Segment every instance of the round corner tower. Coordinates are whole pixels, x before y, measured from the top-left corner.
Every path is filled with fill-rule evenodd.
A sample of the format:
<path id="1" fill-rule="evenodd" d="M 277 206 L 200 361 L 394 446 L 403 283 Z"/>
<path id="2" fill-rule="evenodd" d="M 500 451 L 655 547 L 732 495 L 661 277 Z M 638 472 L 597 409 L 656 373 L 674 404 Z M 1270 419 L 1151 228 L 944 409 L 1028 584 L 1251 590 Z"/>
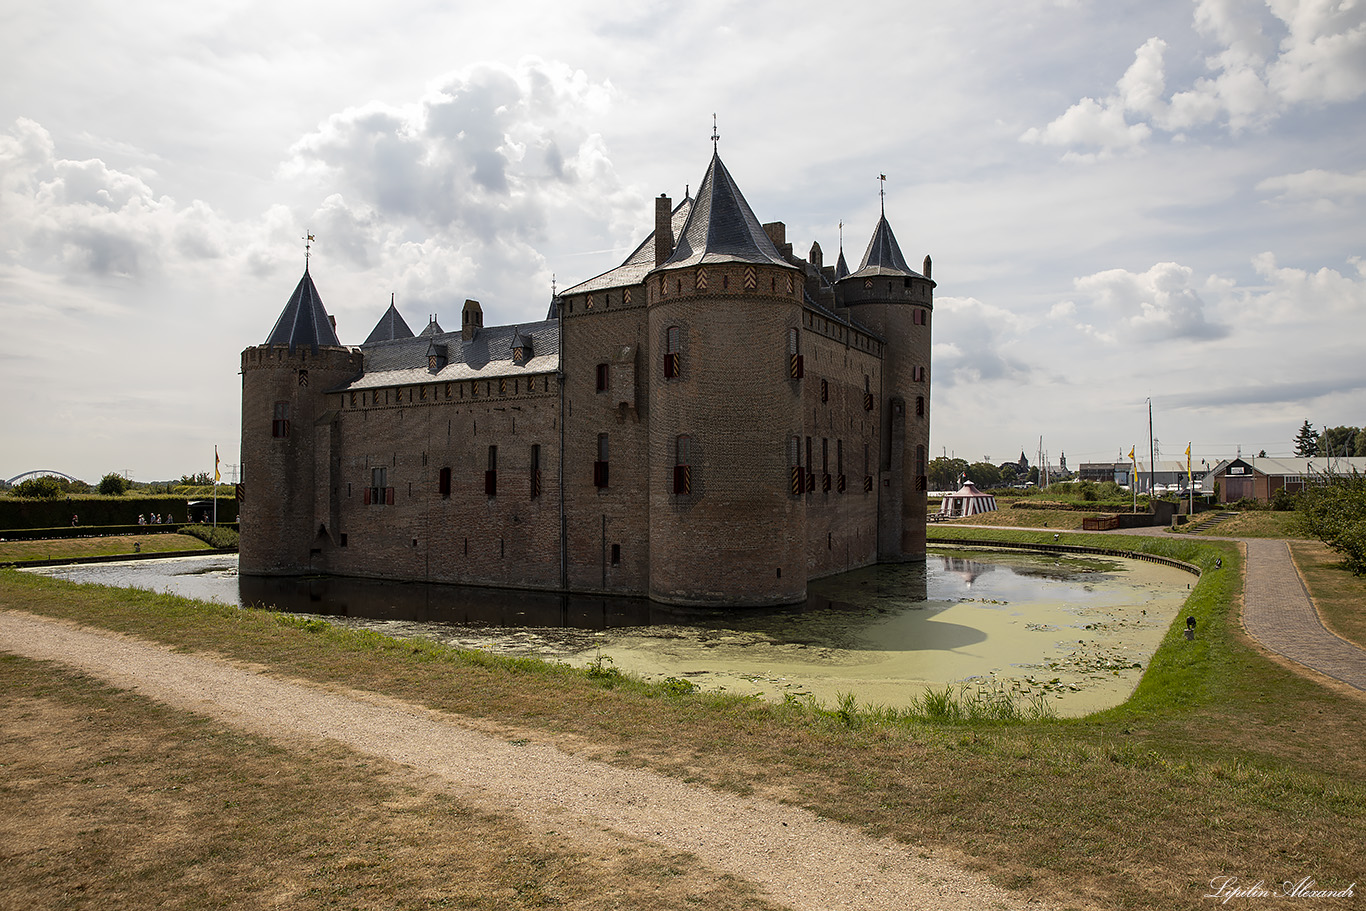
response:
<path id="1" fill-rule="evenodd" d="M 788 352 L 788 335 L 801 327 L 803 291 L 802 273 L 785 261 L 756 218 L 718 157 L 714 155 L 674 250 L 657 250 L 658 267 L 646 277 L 650 365 L 650 544 L 649 597 L 666 603 L 755 606 L 791 603 L 806 598 L 805 511 L 790 489 L 786 441 L 801 430 L 802 388 L 792 377 Z"/>
<path id="2" fill-rule="evenodd" d="M 331 423 L 325 421 L 327 391 L 353 378 L 361 369 L 361 353 L 341 346 L 307 269 L 266 342 L 242 351 L 242 421 L 241 460 L 243 465 L 239 567 L 242 573 L 290 575 L 311 571 L 321 538 L 326 536 L 331 477 Z"/>
<path id="3" fill-rule="evenodd" d="M 930 257 L 925 258 L 923 275 L 908 267 L 885 215 L 881 216 L 859 269 L 837 281 L 837 299 L 859 322 L 881 335 L 884 341 L 883 358 L 880 471 L 883 482 L 879 487 L 878 520 L 878 561 L 899 562 L 924 559 L 926 551 L 927 486 L 929 441 L 931 333 L 934 282 L 930 277 Z"/>

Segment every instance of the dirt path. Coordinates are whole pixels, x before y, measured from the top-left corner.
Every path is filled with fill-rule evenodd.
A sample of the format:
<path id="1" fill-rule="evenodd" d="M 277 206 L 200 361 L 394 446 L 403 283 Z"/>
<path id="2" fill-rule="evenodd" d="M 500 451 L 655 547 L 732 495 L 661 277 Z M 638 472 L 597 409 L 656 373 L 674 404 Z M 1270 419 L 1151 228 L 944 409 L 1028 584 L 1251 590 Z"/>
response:
<path id="1" fill-rule="evenodd" d="M 181 653 L 145 641 L 14 612 L 0 612 L 0 649 L 31 658 L 58 662 L 157 700 L 272 738 L 305 743 L 326 737 L 366 754 L 394 761 L 486 808 L 513 812 L 537 826 L 553 823 L 560 831 L 579 829 L 596 841 L 606 836 L 642 839 L 696 855 L 709 869 L 755 881 L 771 901 L 805 911 L 836 909 L 1038 909 L 1046 906 L 1000 889 L 960 867 L 789 806 L 712 791 L 646 771 L 623 769 L 563 752 L 551 745 L 482 732 L 457 717 L 368 693 L 325 689 L 310 683 L 273 677 L 214 657 Z"/>

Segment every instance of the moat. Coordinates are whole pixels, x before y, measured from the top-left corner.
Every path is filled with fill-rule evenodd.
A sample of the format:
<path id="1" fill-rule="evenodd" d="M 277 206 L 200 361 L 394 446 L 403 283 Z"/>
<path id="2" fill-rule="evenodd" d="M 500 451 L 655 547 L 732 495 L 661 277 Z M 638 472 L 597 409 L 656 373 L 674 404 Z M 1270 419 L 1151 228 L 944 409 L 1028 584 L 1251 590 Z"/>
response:
<path id="1" fill-rule="evenodd" d="M 861 703 L 902 706 L 929 686 L 1006 689 L 1027 697 L 1042 695 L 1060 715 L 1076 715 L 1117 704 L 1127 698 L 1165 632 L 1179 612 L 1195 577 L 1168 567 L 1132 560 L 944 548 L 931 553 L 925 565 L 872 567 L 811 583 L 807 603 L 776 609 L 728 611 L 671 607 L 641 600 L 334 578 L 281 579 L 238 575 L 236 557 L 217 556 L 43 569 L 43 573 L 82 582 L 144 588 L 230 604 L 271 607 L 402 637 L 419 637 L 462 647 L 584 665 L 600 659 L 648 679 L 683 678 L 705 688 L 780 699 L 788 695 L 834 705 L 840 693 L 853 693 Z"/>

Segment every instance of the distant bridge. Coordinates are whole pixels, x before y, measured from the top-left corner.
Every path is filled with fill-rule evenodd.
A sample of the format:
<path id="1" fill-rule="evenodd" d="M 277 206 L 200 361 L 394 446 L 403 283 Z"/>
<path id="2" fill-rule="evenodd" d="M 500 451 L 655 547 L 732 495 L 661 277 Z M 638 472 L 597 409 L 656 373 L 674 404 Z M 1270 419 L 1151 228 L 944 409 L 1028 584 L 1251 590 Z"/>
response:
<path id="1" fill-rule="evenodd" d="M 47 469 L 40 469 L 26 472 L 9 479 L 6 483 L 11 486 L 18 484 L 30 479 L 47 476 L 56 477 L 71 482 L 81 480 L 59 471 Z"/>

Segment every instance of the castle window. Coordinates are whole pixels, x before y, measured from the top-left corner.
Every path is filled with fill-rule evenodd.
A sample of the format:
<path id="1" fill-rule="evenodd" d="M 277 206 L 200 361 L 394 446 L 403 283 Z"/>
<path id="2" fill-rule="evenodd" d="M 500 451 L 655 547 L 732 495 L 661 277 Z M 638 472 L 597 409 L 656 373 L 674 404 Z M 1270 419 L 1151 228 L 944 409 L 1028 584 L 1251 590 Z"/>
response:
<path id="1" fill-rule="evenodd" d="M 790 468 L 790 491 L 795 496 L 801 494 L 805 488 L 801 462 L 801 437 L 795 435 L 788 438 L 787 457 Z"/>
<path id="2" fill-rule="evenodd" d="M 913 368 L 913 381 L 922 382 L 925 380 L 926 372 L 926 368 L 923 366 L 917 366 Z"/>
<path id="3" fill-rule="evenodd" d="M 829 470 L 829 455 L 828 438 L 822 438 L 822 488 L 823 492 L 828 492 L 831 490 L 832 480 Z"/>
<path id="4" fill-rule="evenodd" d="M 820 382 L 820 399 L 822 403 L 827 403 L 829 398 L 828 381 L 823 378 Z"/>
<path id="5" fill-rule="evenodd" d="M 926 471 L 925 448 L 922 444 L 916 447 L 916 473 L 915 488 L 918 492 L 927 490 L 927 476 Z"/>
<path id="6" fill-rule="evenodd" d="M 538 498 L 541 494 L 541 452 L 539 443 L 531 445 L 530 470 L 530 495 L 532 499 Z"/>
<path id="7" fill-rule="evenodd" d="M 281 401 L 274 404 L 272 427 L 272 436 L 276 438 L 285 438 L 289 436 L 290 424 L 289 412 L 290 408 L 288 401 Z"/>
<path id="8" fill-rule="evenodd" d="M 690 435 L 680 435 L 676 438 L 675 449 L 675 460 L 673 484 L 673 494 L 678 495 L 690 495 L 692 491 L 692 458 L 691 451 L 692 443 Z"/>
<path id="9" fill-rule="evenodd" d="M 924 396 L 918 396 L 916 400 L 916 416 L 923 417 L 925 413 L 925 400 Z"/>
<path id="10" fill-rule="evenodd" d="M 611 545 L 611 565 L 619 565 L 621 560 L 621 551 L 619 542 Z"/>
<path id="11" fill-rule="evenodd" d="M 609 461 L 608 436 L 605 432 L 598 435 L 597 459 L 594 463 L 593 474 L 595 487 L 602 488 L 608 487 L 608 469 Z"/>
<path id="12" fill-rule="evenodd" d="M 843 493 L 846 487 L 843 460 L 843 444 L 842 440 L 837 440 L 836 467 L 836 488 L 838 492 Z"/>
<path id="13" fill-rule="evenodd" d="M 815 488 L 815 475 L 813 470 L 812 449 L 812 437 L 808 436 L 805 442 L 805 464 L 807 469 L 806 476 L 806 492 L 814 492 Z"/>
<path id="14" fill-rule="evenodd" d="M 376 467 L 371 469 L 371 486 L 365 490 L 364 505 L 392 505 L 394 501 L 393 488 L 387 485 L 387 467 Z"/>
<path id="15" fill-rule="evenodd" d="M 451 467 L 444 467 L 439 470 L 438 490 L 439 494 L 444 498 L 449 498 L 451 493 Z"/>
<path id="16" fill-rule="evenodd" d="M 681 376 L 681 329 L 677 326 L 670 326 L 666 331 L 664 363 L 664 377 L 669 378 L 677 378 Z"/>
<path id="17" fill-rule="evenodd" d="M 485 494 L 490 497 L 496 496 L 497 490 L 497 445 L 488 446 L 487 467 L 485 474 Z"/>
<path id="18" fill-rule="evenodd" d="M 599 363 L 596 367 L 596 392 L 601 393 L 609 390 L 610 371 L 608 363 Z"/>
<path id="19" fill-rule="evenodd" d="M 914 318 L 913 320 L 915 325 L 926 325 L 926 320 L 927 314 L 925 310 L 920 308 L 914 308 Z"/>
<path id="20" fill-rule="evenodd" d="M 788 343 L 790 362 L 790 377 L 799 379 L 804 375 L 803 357 L 800 351 L 800 330 L 796 327 L 790 327 L 788 335 Z"/>

